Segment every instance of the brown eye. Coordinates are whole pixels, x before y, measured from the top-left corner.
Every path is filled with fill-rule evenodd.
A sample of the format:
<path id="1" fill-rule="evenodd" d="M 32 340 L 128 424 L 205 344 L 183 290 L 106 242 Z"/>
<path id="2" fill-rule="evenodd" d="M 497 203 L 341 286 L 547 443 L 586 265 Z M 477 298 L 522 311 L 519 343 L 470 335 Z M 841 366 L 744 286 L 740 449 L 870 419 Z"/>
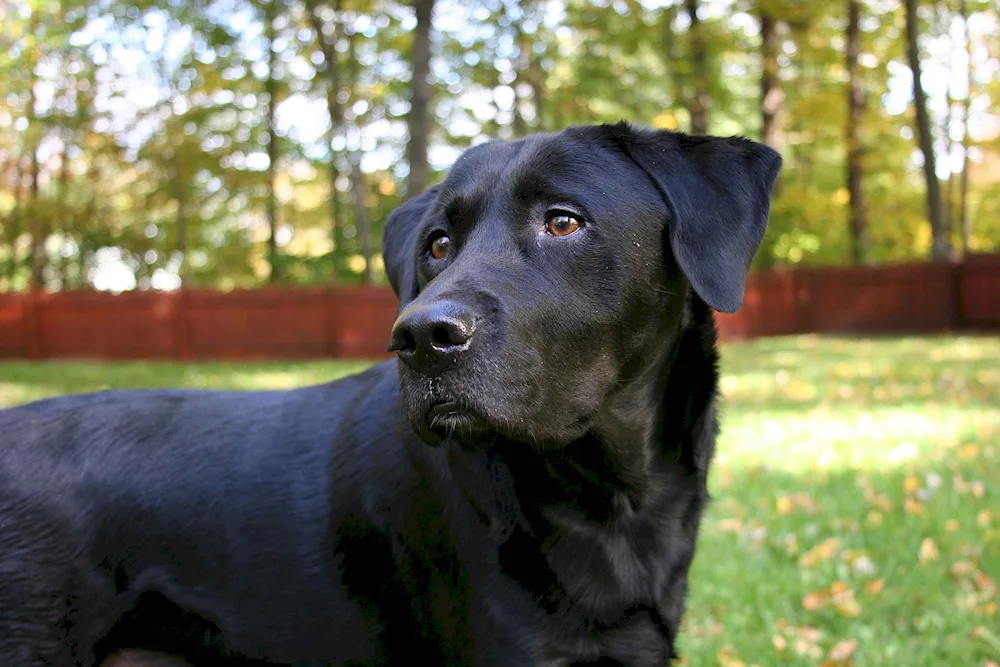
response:
<path id="1" fill-rule="evenodd" d="M 431 243 L 431 254 L 434 259 L 439 260 L 445 259 L 449 255 L 450 249 L 450 238 L 445 235 L 438 235 Z"/>
<path id="2" fill-rule="evenodd" d="M 561 237 L 567 236 L 576 232 L 581 228 L 581 224 L 578 219 L 571 215 L 559 213 L 550 214 L 546 221 L 545 226 L 546 232 L 554 236 Z"/>

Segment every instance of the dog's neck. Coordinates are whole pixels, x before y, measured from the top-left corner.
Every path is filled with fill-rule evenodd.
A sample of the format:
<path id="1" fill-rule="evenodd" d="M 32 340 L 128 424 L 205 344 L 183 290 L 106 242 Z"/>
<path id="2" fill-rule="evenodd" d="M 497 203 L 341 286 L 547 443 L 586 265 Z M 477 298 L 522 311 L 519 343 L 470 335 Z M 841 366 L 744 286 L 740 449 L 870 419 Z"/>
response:
<path id="1" fill-rule="evenodd" d="M 646 355 L 632 364 L 632 373 L 605 402 L 586 436 L 565 447 L 542 452 L 517 442 L 498 441 L 490 451 L 482 455 L 487 469 L 506 468 L 501 472 L 489 472 L 493 480 L 501 478 L 514 487 L 506 491 L 492 484 L 502 494 L 516 496 L 519 504 L 528 515 L 544 509 L 546 514 L 568 511 L 573 517 L 601 523 L 648 510 L 653 512 L 662 501 L 663 476 L 672 481 L 677 475 L 698 476 L 703 485 L 712 451 L 715 424 L 714 405 L 716 386 L 716 333 L 712 312 L 695 296 L 684 305 L 685 310 L 661 333 L 660 344 L 648 346 Z"/>

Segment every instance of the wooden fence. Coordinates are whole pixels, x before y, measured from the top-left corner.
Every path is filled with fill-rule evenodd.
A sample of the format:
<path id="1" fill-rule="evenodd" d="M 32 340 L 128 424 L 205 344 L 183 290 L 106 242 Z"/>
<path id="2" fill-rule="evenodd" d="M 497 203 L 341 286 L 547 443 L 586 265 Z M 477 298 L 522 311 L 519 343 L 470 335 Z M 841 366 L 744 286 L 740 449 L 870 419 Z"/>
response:
<path id="1" fill-rule="evenodd" d="M 336 357 L 345 358 L 377 358 L 385 356 L 389 331 L 396 314 L 396 297 L 386 288 L 319 287 L 296 289 L 271 288 L 229 292 L 195 290 L 170 293 L 142 291 L 116 295 L 92 292 L 0 294 L 0 358 L 193 359 L 246 360 Z M 722 337 L 728 339 L 803 333 L 882 334 L 916 334 L 952 331 L 1000 331 L 1000 255 L 983 255 L 961 263 L 939 262 L 880 267 L 778 270 L 754 273 L 748 282 L 744 308 L 736 314 L 717 316 Z"/>

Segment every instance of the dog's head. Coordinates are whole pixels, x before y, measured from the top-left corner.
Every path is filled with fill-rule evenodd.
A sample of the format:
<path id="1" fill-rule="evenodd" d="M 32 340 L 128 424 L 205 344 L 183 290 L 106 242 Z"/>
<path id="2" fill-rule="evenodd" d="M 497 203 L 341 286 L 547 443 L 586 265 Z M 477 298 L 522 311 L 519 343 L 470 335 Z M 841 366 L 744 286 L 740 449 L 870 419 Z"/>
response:
<path id="1" fill-rule="evenodd" d="M 672 132 L 641 129 L 624 124 L 573 127 L 556 134 L 537 135 L 511 142 L 490 142 L 466 150 L 441 184 L 406 202 L 389 217 L 383 240 L 386 268 L 401 305 L 389 347 L 398 354 L 404 399 L 411 424 L 429 441 L 451 432 L 470 440 L 497 433 L 530 443 L 562 445 L 583 435 L 611 392 L 644 371 L 643 364 L 668 341 L 682 319 L 689 288 L 712 308 L 730 313 L 741 307 L 748 268 L 763 236 L 769 213 L 771 189 L 780 168 L 780 155 L 764 145 L 742 138 L 696 137 Z"/>

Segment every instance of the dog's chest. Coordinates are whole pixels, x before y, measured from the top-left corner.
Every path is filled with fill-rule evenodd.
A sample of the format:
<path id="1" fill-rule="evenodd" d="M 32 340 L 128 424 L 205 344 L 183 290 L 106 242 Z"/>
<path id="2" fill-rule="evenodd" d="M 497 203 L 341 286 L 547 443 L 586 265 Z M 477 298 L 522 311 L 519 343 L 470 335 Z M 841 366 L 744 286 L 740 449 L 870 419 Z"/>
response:
<path id="1" fill-rule="evenodd" d="M 530 644 L 535 664 L 556 667 L 611 657 L 628 665 L 664 664 L 672 652 L 671 639 L 673 633 L 665 625 L 659 607 L 669 598 L 672 563 L 677 562 L 651 523 L 640 522 L 619 531 L 586 530 L 584 526 L 554 527 L 545 535 L 530 534 L 523 526 L 515 526 L 508 539 L 500 545 L 498 552 L 501 577 L 511 584 L 506 590 L 516 590 L 529 599 L 512 601 L 502 613 L 520 616 L 515 620 L 531 638 Z"/>

